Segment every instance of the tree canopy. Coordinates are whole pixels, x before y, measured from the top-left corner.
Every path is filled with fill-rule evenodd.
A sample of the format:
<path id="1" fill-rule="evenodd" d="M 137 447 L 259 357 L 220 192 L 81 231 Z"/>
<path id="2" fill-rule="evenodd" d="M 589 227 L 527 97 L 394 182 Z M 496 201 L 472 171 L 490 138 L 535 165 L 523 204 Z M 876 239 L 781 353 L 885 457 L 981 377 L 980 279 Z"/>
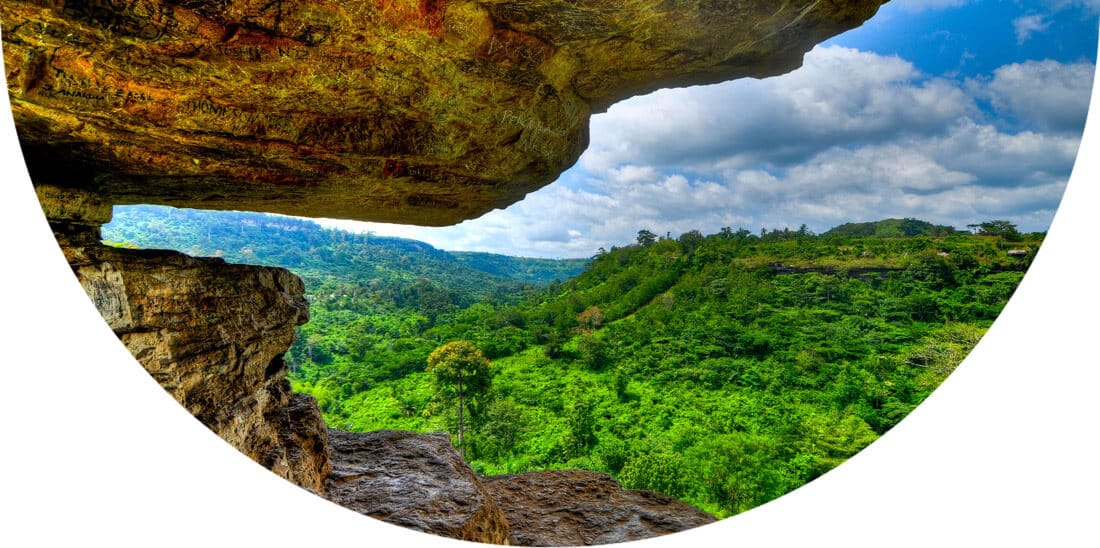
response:
<path id="1" fill-rule="evenodd" d="M 731 227 L 709 236 L 693 230 L 671 239 L 646 230 L 638 242 L 595 255 L 579 275 L 544 285 L 494 283 L 460 264 L 415 241 L 382 244 L 272 221 L 265 229 L 272 237 L 242 250 L 252 225 L 208 227 L 197 221 L 144 234 L 184 235 L 182 247 L 216 245 L 229 258 L 297 257 L 305 264 L 291 268 L 305 279 L 312 315 L 286 356 L 293 389 L 316 396 L 329 427 L 357 431 L 382 429 L 459 432 L 458 446 L 478 473 L 495 474 L 578 467 L 608 473 L 630 488 L 656 489 L 723 518 L 759 505 L 820 476 L 891 429 L 936 388 L 980 338 L 1012 294 L 1035 254 L 1012 256 L 1000 239 L 905 218 L 848 226 L 817 235 L 802 226 L 763 231 L 763 236 Z M 1043 234 L 1022 234 L 1018 248 L 1038 248 Z M 522 264 L 502 261 L 502 274 Z M 530 267 L 558 271 L 553 263 Z"/>
<path id="2" fill-rule="evenodd" d="M 442 400 L 456 405 L 458 420 L 459 446 L 465 454 L 464 434 L 465 430 L 464 411 L 471 401 L 484 395 L 489 391 L 491 384 L 490 362 L 477 347 L 466 341 L 453 341 L 437 348 L 428 356 L 426 372 L 431 375 L 436 392 Z"/>
<path id="3" fill-rule="evenodd" d="M 999 237 L 1009 241 L 1019 241 L 1022 235 L 1018 231 L 1016 225 L 1007 220 L 997 219 L 975 224 L 967 224 L 968 228 L 975 229 L 978 235 Z"/>

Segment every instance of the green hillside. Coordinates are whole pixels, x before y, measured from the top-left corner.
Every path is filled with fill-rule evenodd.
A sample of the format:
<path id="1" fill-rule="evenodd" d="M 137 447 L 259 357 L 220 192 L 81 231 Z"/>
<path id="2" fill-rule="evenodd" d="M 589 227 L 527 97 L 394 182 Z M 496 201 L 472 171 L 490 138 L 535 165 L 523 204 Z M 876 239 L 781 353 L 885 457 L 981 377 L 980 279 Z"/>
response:
<path id="1" fill-rule="evenodd" d="M 287 357 L 293 367 L 305 360 L 316 375 L 323 375 L 331 383 L 339 383 L 349 395 L 371 379 L 396 377 L 424 367 L 426 357 L 439 341 L 421 335 L 441 317 L 450 322 L 454 314 L 478 303 L 516 303 L 527 293 L 546 285 L 541 280 L 567 278 L 582 270 L 586 260 L 555 260 L 506 257 L 489 254 L 449 253 L 419 241 L 326 229 L 309 220 L 269 214 L 178 209 L 159 206 L 116 207 L 112 222 L 102 228 L 102 237 L 108 244 L 153 249 L 173 249 L 195 256 L 215 256 L 233 262 L 288 268 L 304 280 L 311 305 L 311 322 L 298 329 L 298 339 Z"/>
<path id="2" fill-rule="evenodd" d="M 453 340 L 471 341 L 491 362 L 489 389 L 464 399 L 465 453 L 473 468 L 486 475 L 543 469 L 582 468 L 610 473 L 627 487 L 659 490 L 722 517 L 756 507 L 821 475 L 890 430 L 948 376 L 991 324 L 1021 279 L 1043 235 L 1015 235 L 1009 249 L 1004 237 L 955 231 L 899 237 L 876 228 L 873 235 L 815 235 L 804 229 L 752 233 L 727 229 L 707 237 L 694 230 L 669 240 L 641 230 L 637 243 L 598 254 L 578 276 L 541 287 L 504 281 L 487 291 L 472 286 L 500 279 L 457 259 L 435 258 L 428 246 L 402 241 L 389 244 L 418 274 L 402 272 L 400 259 L 381 266 L 337 258 L 335 243 L 306 248 L 249 245 L 257 260 L 271 251 L 287 256 L 313 257 L 309 272 L 325 272 L 324 260 L 346 275 L 306 277 L 312 317 L 286 355 L 294 389 L 315 395 L 330 427 L 361 431 L 390 428 L 458 433 L 457 406 L 450 381 L 425 370 L 431 351 Z M 223 256 L 241 256 L 244 250 L 222 247 Z M 422 245 L 427 253 L 413 257 L 410 248 Z M 452 279 L 479 276 L 475 285 Z"/>
<path id="3" fill-rule="evenodd" d="M 103 239 L 109 243 L 147 248 L 175 249 L 193 256 L 216 256 L 232 262 L 284 267 L 314 282 L 338 280 L 402 286 L 427 284 L 468 297 L 482 297 L 512 294 L 526 286 L 545 285 L 556 279 L 563 280 L 580 273 L 587 261 L 581 259 L 559 260 L 510 257 L 485 253 L 447 252 L 420 241 L 326 229 L 310 220 L 261 213 L 210 211 L 143 205 L 116 208 L 112 222 L 102 228 Z"/>
<path id="4" fill-rule="evenodd" d="M 475 269 L 509 279 L 542 285 L 548 284 L 554 281 L 564 281 L 580 273 L 587 263 L 589 259 L 556 259 L 520 258 L 490 253 L 453 251 L 449 253 L 460 263 Z"/>
<path id="5" fill-rule="evenodd" d="M 457 432 L 455 408 L 447 405 L 424 365 L 429 350 L 450 340 L 470 340 L 492 359 L 492 391 L 469 404 L 465 449 L 472 465 L 484 474 L 576 467 L 608 472 L 631 488 L 647 488 L 673 495 L 722 517 L 741 512 L 792 490 L 837 465 L 896 424 L 940 384 L 979 339 L 1017 286 L 1031 257 L 1011 257 L 996 238 L 964 234 L 934 237 L 836 239 L 778 231 L 762 237 L 729 231 L 709 237 L 690 232 L 677 240 L 655 240 L 602 253 L 576 278 L 529 295 L 520 305 L 481 303 L 438 320 L 433 326 L 398 339 L 376 338 L 376 350 L 390 345 L 407 349 L 398 367 L 377 352 L 344 352 L 336 345 L 360 335 L 327 336 L 318 331 L 291 350 L 295 388 L 318 397 L 330 426 L 352 430 L 387 428 Z M 327 345 L 326 364 L 309 359 L 306 345 Z M 1034 251 L 1038 235 L 1013 245 Z"/>
<path id="6" fill-rule="evenodd" d="M 893 237 L 916 236 L 920 235 L 929 236 L 946 236 L 955 233 L 955 228 L 948 226 L 938 225 L 911 218 L 903 219 L 887 219 L 873 222 L 855 223 L 847 223 L 836 227 L 824 233 L 823 236 L 860 236 Z"/>

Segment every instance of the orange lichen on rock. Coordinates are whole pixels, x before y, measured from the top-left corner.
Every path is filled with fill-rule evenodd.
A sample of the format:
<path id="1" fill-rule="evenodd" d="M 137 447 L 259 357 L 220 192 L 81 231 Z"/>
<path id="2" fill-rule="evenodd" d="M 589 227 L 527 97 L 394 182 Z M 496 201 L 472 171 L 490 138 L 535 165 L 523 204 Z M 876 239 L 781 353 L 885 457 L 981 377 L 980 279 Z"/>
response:
<path id="1" fill-rule="evenodd" d="M 803 53 L 822 39 L 857 25 L 874 13 L 882 0 L 798 1 L 778 5 L 760 0 L 689 5 L 615 0 L 487 0 L 348 0 L 340 3 L 317 0 L 5 0 L 0 6 L 6 76 L 17 127 L 35 184 L 55 184 L 96 191 L 111 203 L 156 203 L 213 209 L 238 209 L 435 225 L 454 223 L 507 205 L 551 181 L 577 160 L 587 143 L 588 116 L 622 98 L 659 88 L 782 73 L 800 64 Z M 416 169 L 385 170 L 390 160 Z"/>

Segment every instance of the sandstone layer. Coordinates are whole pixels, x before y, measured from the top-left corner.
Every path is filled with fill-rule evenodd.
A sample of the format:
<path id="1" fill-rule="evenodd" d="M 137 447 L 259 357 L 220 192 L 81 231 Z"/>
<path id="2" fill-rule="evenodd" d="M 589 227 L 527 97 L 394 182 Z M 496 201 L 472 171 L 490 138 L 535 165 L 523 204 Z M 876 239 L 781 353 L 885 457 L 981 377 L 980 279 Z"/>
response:
<path id="1" fill-rule="evenodd" d="M 329 471 L 324 424 L 314 398 L 291 392 L 283 355 L 295 337 L 294 327 L 309 319 L 301 280 L 285 269 L 229 264 L 217 258 L 197 259 L 172 251 L 117 249 L 99 243 L 99 226 L 110 219 L 110 207 L 85 194 L 40 185 L 39 196 L 74 273 L 102 316 L 141 365 L 184 407 L 223 439 L 273 472 L 305 488 L 321 494 Z"/>
<path id="2" fill-rule="evenodd" d="M 16 123 L 34 181 L 95 191 L 108 203 L 152 203 L 212 209 L 232 209 L 435 225 L 450 224 L 509 204 L 555 179 L 587 146 L 589 116 L 623 98 L 655 89 L 785 73 L 800 65 L 803 53 L 819 42 L 869 19 L 884 0 L 724 0 L 689 2 L 653 0 L 342 0 L 4 0 L 0 6 L 6 76 Z"/>
<path id="3" fill-rule="evenodd" d="M 390 523 L 442 536 L 466 540 L 500 544 L 508 543 L 509 525 L 501 510 L 480 482 L 479 478 L 454 449 L 448 434 L 415 434 L 410 432 L 383 430 L 367 433 L 357 433 L 329 430 L 330 455 L 332 470 L 327 486 L 327 498 L 344 507 Z"/>
<path id="4" fill-rule="evenodd" d="M 627 490 L 606 474 L 580 470 L 556 470 L 482 478 L 484 485 L 503 510 L 511 528 L 510 544 L 528 546 L 561 546 L 605 544 L 638 540 L 676 532 L 715 522 L 714 517 L 671 497 L 645 490 Z"/>
<path id="5" fill-rule="evenodd" d="M 555 179 L 587 147 L 589 118 L 618 100 L 654 89 L 781 74 L 795 68 L 812 45 L 870 18 L 884 0 L 721 0 L 693 2 L 635 0 L 2 0 L 0 25 L 7 84 L 20 141 L 47 217 L 77 278 L 115 333 L 156 380 L 207 427 L 265 467 L 348 508 L 426 532 L 484 542 L 542 545 L 595 544 L 642 538 L 708 523 L 712 518 L 659 494 L 623 490 L 606 476 L 571 470 L 480 480 L 460 458 L 446 437 L 389 432 L 350 434 L 326 430 L 314 400 L 290 392 L 282 356 L 309 315 L 301 280 L 282 269 L 236 265 L 169 252 L 117 249 L 100 244 L 98 227 L 110 219 L 111 204 L 146 203 L 435 225 L 451 224 L 509 204 Z"/>

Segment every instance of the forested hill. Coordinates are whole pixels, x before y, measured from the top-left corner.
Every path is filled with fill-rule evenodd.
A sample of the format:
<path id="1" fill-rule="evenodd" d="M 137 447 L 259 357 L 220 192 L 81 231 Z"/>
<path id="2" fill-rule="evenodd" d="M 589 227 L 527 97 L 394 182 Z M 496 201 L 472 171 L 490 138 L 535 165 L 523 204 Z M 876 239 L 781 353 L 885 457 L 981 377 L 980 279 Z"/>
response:
<path id="1" fill-rule="evenodd" d="M 928 396 L 973 347 L 1012 295 L 1042 240 L 1042 234 L 1019 234 L 1011 223 L 999 220 L 974 225 L 977 235 L 910 219 L 845 225 L 819 236 L 804 228 L 753 232 L 729 229 L 707 236 L 693 230 L 671 240 L 642 229 L 636 243 L 597 254 L 576 277 L 564 263 L 507 259 L 489 255 L 448 253 L 419 242 L 326 230 L 309 221 L 277 216 L 133 207 L 120 209 L 103 237 L 130 245 L 168 248 L 235 261 L 289 267 L 306 280 L 312 315 L 285 356 L 294 390 L 315 395 L 329 426 L 352 431 L 395 429 L 459 433 L 456 403 L 446 383 L 426 368 L 429 354 L 453 341 L 468 341 L 492 361 L 483 392 L 468 395 L 464 405 L 464 450 L 471 466 L 484 475 L 572 467 L 607 472 L 627 486 L 664 492 L 721 517 L 750 509 L 816 478 L 878 438 Z M 552 277 L 562 280 L 542 287 L 516 281 Z"/>
<path id="2" fill-rule="evenodd" d="M 948 236 L 957 232 L 953 227 L 942 225 L 935 225 L 931 223 L 911 218 L 898 219 L 894 218 L 872 222 L 856 223 L 846 223 L 829 230 L 822 235 L 828 237 L 861 236 L 896 237 L 908 236 Z"/>
<path id="3" fill-rule="evenodd" d="M 609 473 L 629 488 L 647 488 L 668 494 L 722 517 L 741 512 L 805 484 L 857 452 L 900 421 L 953 370 L 991 324 L 1017 286 L 1043 236 L 1005 231 L 1001 222 L 979 224 L 981 235 L 952 231 L 940 235 L 816 236 L 806 229 L 762 231 L 724 229 L 708 237 L 694 230 L 671 240 L 640 230 L 637 243 L 598 254 L 581 275 L 526 295 L 521 302 L 485 301 L 428 319 L 421 313 L 385 316 L 336 294 L 313 300 L 313 317 L 287 355 L 294 389 L 315 395 L 330 427 L 362 431 L 386 428 L 459 433 L 456 404 L 445 380 L 425 368 L 432 351 L 452 341 L 469 341 L 491 360 L 489 389 L 465 401 L 465 452 L 473 468 L 486 475 L 544 469 L 581 468 Z"/>
<path id="4" fill-rule="evenodd" d="M 453 253 L 437 249 L 426 243 L 413 240 L 356 233 L 324 228 L 309 220 L 270 214 L 179 209 L 157 206 L 129 206 L 116 209 L 113 220 L 103 228 L 103 238 L 110 243 L 145 248 L 175 249 L 194 256 L 220 256 L 228 261 L 289 268 L 311 282 L 336 277 L 346 281 L 357 280 L 386 284 L 405 282 L 428 283 L 443 289 L 479 296 L 515 291 L 523 284 L 545 285 L 556 279 L 565 280 L 579 273 L 587 261 L 579 259 L 561 260 L 520 258 L 484 253 Z"/>
<path id="5" fill-rule="evenodd" d="M 565 281 L 579 274 L 587 263 L 589 259 L 566 259 L 520 258 L 492 253 L 476 252 L 453 251 L 449 252 L 458 262 L 475 269 L 509 279 L 545 285 L 557 280 Z"/>

